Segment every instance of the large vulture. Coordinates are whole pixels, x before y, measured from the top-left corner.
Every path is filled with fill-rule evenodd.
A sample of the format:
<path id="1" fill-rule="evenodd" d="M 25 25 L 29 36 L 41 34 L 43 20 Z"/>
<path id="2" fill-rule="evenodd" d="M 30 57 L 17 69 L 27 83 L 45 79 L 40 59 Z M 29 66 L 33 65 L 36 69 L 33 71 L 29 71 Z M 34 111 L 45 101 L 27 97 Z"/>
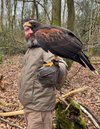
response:
<path id="1" fill-rule="evenodd" d="M 49 25 L 45 25 L 38 22 L 39 21 L 32 20 L 23 24 L 25 25 L 29 25 L 31 28 L 33 32 L 34 36 L 34 43 L 36 43 L 40 45 L 46 52 L 50 51 L 52 53 L 56 55 L 64 58 L 68 58 L 79 63 L 83 66 L 85 67 L 88 66 L 91 71 L 96 72 L 95 69 L 90 62 L 90 61 L 86 55 L 84 53 L 82 49 L 83 49 L 83 45 L 79 38 L 73 33 L 69 30 L 61 27 L 57 27 Z"/>

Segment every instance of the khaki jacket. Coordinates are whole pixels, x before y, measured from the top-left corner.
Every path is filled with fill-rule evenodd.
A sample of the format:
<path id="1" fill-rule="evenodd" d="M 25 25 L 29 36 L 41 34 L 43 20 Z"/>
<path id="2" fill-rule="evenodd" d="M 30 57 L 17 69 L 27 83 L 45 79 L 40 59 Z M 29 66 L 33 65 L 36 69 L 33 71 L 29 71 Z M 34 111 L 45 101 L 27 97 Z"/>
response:
<path id="1" fill-rule="evenodd" d="M 53 58 L 54 60 L 54 55 L 50 53 L 48 53 L 44 51 L 39 47 L 33 47 L 35 48 L 28 49 L 24 57 L 23 62 L 23 67 L 21 73 L 20 81 L 19 86 L 19 97 L 20 101 L 24 107 L 26 109 L 30 111 L 32 110 L 39 111 L 49 111 L 53 110 L 55 106 L 56 98 L 55 86 L 49 87 L 43 87 L 38 78 L 38 71 L 43 65 L 45 63 L 50 62 Z M 64 68 L 66 71 L 66 67 L 64 63 Z"/>

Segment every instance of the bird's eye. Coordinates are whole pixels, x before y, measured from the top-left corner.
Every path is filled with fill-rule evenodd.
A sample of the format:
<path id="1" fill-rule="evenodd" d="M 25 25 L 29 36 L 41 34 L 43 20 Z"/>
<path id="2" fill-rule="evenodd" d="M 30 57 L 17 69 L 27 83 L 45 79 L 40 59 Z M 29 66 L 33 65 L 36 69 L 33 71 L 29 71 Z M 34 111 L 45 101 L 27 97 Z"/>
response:
<path id="1" fill-rule="evenodd" d="M 32 25 L 32 30 L 33 30 L 37 29 L 37 25 L 35 24 Z"/>
<path id="2" fill-rule="evenodd" d="M 34 24 L 33 27 L 34 28 L 37 26 Z"/>
<path id="3" fill-rule="evenodd" d="M 34 23 L 32 26 L 33 29 L 36 29 L 37 27 L 36 23 L 35 25 Z"/>

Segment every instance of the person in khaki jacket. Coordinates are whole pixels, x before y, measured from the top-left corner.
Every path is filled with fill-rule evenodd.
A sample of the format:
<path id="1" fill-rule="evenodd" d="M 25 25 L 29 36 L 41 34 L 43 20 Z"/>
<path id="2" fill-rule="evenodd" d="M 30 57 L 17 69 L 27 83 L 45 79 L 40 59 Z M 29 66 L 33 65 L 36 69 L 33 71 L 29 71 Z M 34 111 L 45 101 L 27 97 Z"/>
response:
<path id="1" fill-rule="evenodd" d="M 20 101 L 24 108 L 25 120 L 26 120 L 27 128 L 28 129 L 52 129 L 52 113 L 55 107 L 56 101 L 56 88 L 59 88 L 63 83 L 64 82 L 67 71 L 67 66 L 65 62 L 62 58 L 59 57 L 58 59 L 58 63 L 54 64 L 51 66 L 49 65 L 52 60 L 54 59 L 54 55 L 52 53 L 48 52 L 48 53 L 43 50 L 38 44 L 34 43 L 33 36 L 33 32 L 28 24 L 26 24 L 27 22 L 31 20 L 32 22 L 32 19 L 26 19 L 23 24 L 25 38 L 26 38 L 28 49 L 24 57 L 23 62 L 23 67 L 21 73 L 19 91 L 19 97 Z"/>

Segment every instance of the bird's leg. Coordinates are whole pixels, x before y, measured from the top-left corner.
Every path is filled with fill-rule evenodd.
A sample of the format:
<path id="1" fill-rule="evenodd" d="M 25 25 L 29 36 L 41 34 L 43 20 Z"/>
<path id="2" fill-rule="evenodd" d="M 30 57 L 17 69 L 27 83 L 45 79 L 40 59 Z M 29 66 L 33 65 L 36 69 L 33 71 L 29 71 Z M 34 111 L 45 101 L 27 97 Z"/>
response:
<path id="1" fill-rule="evenodd" d="M 52 62 L 49 62 L 45 64 L 43 64 L 43 67 L 50 67 L 54 65 L 55 64 L 51 61 Z"/>
<path id="2" fill-rule="evenodd" d="M 58 61 L 58 56 L 55 55 L 53 60 L 52 60 L 54 65 L 59 66 Z"/>
<path id="3" fill-rule="evenodd" d="M 57 61 L 58 61 L 58 56 L 55 55 L 54 60 Z"/>
<path id="4" fill-rule="evenodd" d="M 44 67 L 50 67 L 54 65 L 58 65 L 58 56 L 54 56 L 54 59 L 50 62 L 43 64 Z"/>

